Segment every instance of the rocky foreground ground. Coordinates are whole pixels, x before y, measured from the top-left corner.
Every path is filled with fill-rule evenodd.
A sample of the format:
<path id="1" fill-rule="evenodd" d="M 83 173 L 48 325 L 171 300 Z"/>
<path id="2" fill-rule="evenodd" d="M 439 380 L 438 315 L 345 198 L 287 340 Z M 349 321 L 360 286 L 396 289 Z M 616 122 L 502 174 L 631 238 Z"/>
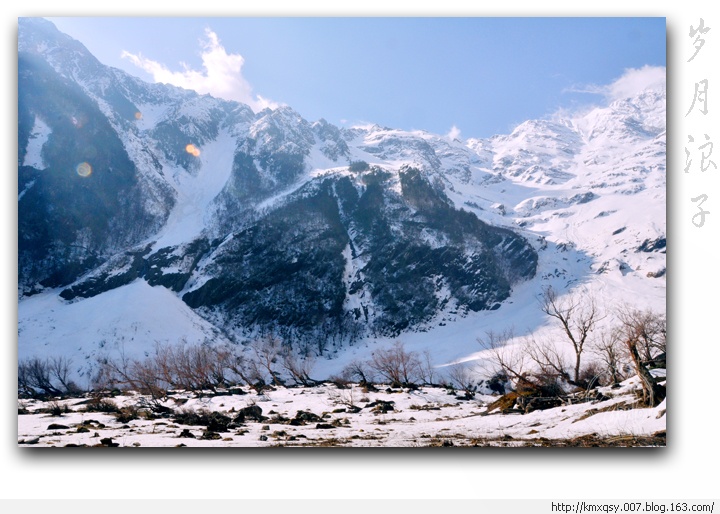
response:
<path id="1" fill-rule="evenodd" d="M 25 447 L 272 447 L 298 446 L 319 447 L 362 447 L 539 446 L 543 447 L 578 446 L 665 446 L 666 415 L 665 402 L 654 408 L 638 408 L 638 379 L 632 378 L 613 388 L 599 388 L 589 395 L 578 395 L 555 407 L 526 412 L 516 404 L 509 407 L 503 396 L 478 394 L 473 396 L 439 387 L 422 387 L 418 389 L 395 389 L 379 386 L 370 390 L 353 383 L 341 388 L 334 384 L 324 384 L 314 387 L 279 387 L 259 392 L 247 386 L 205 395 L 186 392 L 177 392 L 155 402 L 150 397 L 130 392 L 43 401 L 18 400 L 18 446 Z"/>

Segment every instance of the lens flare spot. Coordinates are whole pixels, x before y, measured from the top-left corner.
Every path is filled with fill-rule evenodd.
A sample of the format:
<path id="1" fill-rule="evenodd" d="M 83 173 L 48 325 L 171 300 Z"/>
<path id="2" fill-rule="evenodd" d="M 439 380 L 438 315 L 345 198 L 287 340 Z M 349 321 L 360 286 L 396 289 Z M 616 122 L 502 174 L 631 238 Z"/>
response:
<path id="1" fill-rule="evenodd" d="M 142 113 L 138 111 L 139 112 L 135 112 L 134 117 L 138 120 L 142 119 Z"/>
<path id="2" fill-rule="evenodd" d="M 84 126 L 87 122 L 87 117 L 84 113 L 79 113 L 76 115 L 71 116 L 71 122 L 74 126 L 74 127 L 79 129 L 84 127 Z"/>
<path id="3" fill-rule="evenodd" d="M 92 168 L 90 164 L 86 162 L 81 162 L 83 163 L 78 164 L 76 168 L 76 172 L 82 177 L 86 177 L 90 176 L 92 172 Z"/>
<path id="4" fill-rule="evenodd" d="M 185 149 L 187 153 L 188 153 L 198 158 L 200 154 L 200 150 L 193 144 L 188 144 Z"/>

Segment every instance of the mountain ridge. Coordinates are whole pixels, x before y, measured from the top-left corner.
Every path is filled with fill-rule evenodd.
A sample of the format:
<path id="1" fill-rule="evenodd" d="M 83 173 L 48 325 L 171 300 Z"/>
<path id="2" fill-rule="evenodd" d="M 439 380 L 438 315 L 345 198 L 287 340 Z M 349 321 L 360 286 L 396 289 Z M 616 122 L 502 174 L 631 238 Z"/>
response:
<path id="1" fill-rule="evenodd" d="M 538 288 L 551 284 L 564 289 L 605 274 L 598 287 L 616 279 L 655 291 L 646 281 L 663 281 L 654 303 L 664 302 L 664 247 L 649 252 L 637 250 L 647 241 L 664 240 L 665 160 L 665 91 L 649 90 L 579 116 L 557 120 L 528 120 L 508 135 L 462 141 L 421 131 L 403 131 L 375 126 L 340 128 L 321 120 L 309 122 L 288 106 L 254 113 L 248 106 L 163 85 L 149 84 L 101 64 L 78 43 L 57 31 L 48 21 L 21 19 L 19 34 L 19 273 L 20 329 L 29 325 L 22 307 L 35 296 L 54 295 L 71 305 L 141 281 L 170 290 L 187 308 L 236 343 L 269 331 L 320 356 L 359 341 L 438 329 L 438 324 L 479 312 L 507 308 L 517 285 L 529 281 Z M 627 197 L 649 203 L 644 213 L 628 207 Z M 86 354 L 99 351 L 90 335 L 83 344 Z M 84 162 L 93 167 L 85 178 L 76 170 Z M 65 152 L 69 133 L 74 141 L 74 152 Z M 95 222 L 85 222 L 85 212 L 98 213 Z M 126 162 L 125 175 L 117 173 L 117 162 Z M 49 327 L 41 337 L 57 338 Z"/>

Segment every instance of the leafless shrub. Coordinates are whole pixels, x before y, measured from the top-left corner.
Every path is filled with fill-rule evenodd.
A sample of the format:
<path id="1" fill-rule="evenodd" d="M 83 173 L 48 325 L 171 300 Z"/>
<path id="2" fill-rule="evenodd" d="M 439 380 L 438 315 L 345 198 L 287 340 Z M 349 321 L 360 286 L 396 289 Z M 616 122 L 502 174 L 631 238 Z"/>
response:
<path id="1" fill-rule="evenodd" d="M 259 380 L 262 375 L 255 360 L 248 360 L 231 348 L 206 344 L 190 345 L 183 341 L 178 345 L 162 344 L 156 345 L 154 353 L 143 359 L 129 359 L 122 350 L 117 358 L 106 357 L 100 360 L 99 370 L 94 381 L 96 388 L 103 389 L 116 387 L 136 390 L 151 397 L 156 407 L 166 398 L 169 389 L 180 389 L 193 392 L 199 396 L 237 382 L 238 378 L 247 384 Z"/>
<path id="2" fill-rule="evenodd" d="M 638 353 L 643 361 L 647 362 L 652 360 L 659 355 L 666 352 L 666 316 L 648 309 L 644 310 L 635 309 L 627 305 L 624 305 L 620 308 L 617 316 L 623 331 L 626 335 L 630 335 L 636 340 Z"/>
<path id="3" fill-rule="evenodd" d="M 228 349 L 213 347 L 206 345 L 192 345 L 182 344 L 175 346 L 166 345 L 157 347 L 155 356 L 157 367 L 164 381 L 176 388 L 195 392 L 200 395 L 206 390 L 211 390 L 215 392 L 218 387 L 227 385 L 227 378 L 232 358 L 231 353 Z"/>
<path id="4" fill-rule="evenodd" d="M 89 412 L 117 413 L 120 409 L 116 403 L 112 399 L 96 396 L 91 399 L 86 405 L 85 410 Z"/>
<path id="5" fill-rule="evenodd" d="M 622 311 L 618 316 L 622 324 L 622 338 L 643 388 L 643 404 L 650 406 L 657 406 L 665 397 L 666 393 L 665 388 L 658 383 L 646 366 L 647 360 L 642 358 L 649 355 L 652 359 L 653 351 L 664 350 L 665 340 L 665 316 L 650 312 L 631 311 Z"/>
<path id="6" fill-rule="evenodd" d="M 567 381 L 572 381 L 569 371 L 571 365 L 567 361 L 565 357 L 554 342 L 547 339 L 540 340 L 529 336 L 527 346 L 530 358 L 536 364 L 537 368 L 535 375 L 541 379 L 538 381 L 543 383 L 556 382 L 560 379 Z M 578 381 L 579 379 L 579 369 L 578 371 Z"/>
<path id="7" fill-rule="evenodd" d="M 590 348 L 590 352 L 595 355 L 604 368 L 602 375 L 605 381 L 614 384 L 618 383 L 626 378 L 624 371 L 626 367 L 625 363 L 628 359 L 628 354 L 627 349 L 622 341 L 623 333 L 621 329 L 615 328 L 601 332 Z"/>
<path id="8" fill-rule="evenodd" d="M 47 406 L 42 411 L 48 412 L 51 416 L 58 417 L 70 412 L 70 410 L 67 404 L 60 404 L 57 400 L 53 400 L 48 402 Z"/>
<path id="9" fill-rule="evenodd" d="M 531 361 L 529 353 L 526 348 L 520 348 L 508 344 L 515 338 L 512 329 L 507 329 L 501 332 L 487 331 L 485 338 L 478 338 L 478 342 L 487 355 L 487 360 L 490 365 L 489 372 L 494 375 L 504 375 L 510 382 L 515 383 L 526 380 L 531 371 Z"/>
<path id="10" fill-rule="evenodd" d="M 355 405 L 359 400 L 359 396 L 358 392 L 353 384 L 350 384 L 347 388 L 341 389 L 335 392 L 330 392 L 330 397 L 335 404 L 345 406 L 352 410 L 361 410 Z"/>
<path id="11" fill-rule="evenodd" d="M 51 376 L 54 377 L 66 394 L 77 394 L 81 392 L 81 388 L 70 378 L 71 374 L 72 359 L 65 356 L 56 356 L 48 359 L 48 364 Z"/>
<path id="12" fill-rule="evenodd" d="M 425 350 L 419 358 L 420 363 L 419 370 L 419 378 L 422 384 L 429 385 L 437 385 L 436 382 L 439 378 L 432 361 L 431 356 L 429 351 Z"/>
<path id="13" fill-rule="evenodd" d="M 241 351 L 237 352 L 230 352 L 227 364 L 229 372 L 235 382 L 244 384 L 251 385 L 261 379 L 261 375 L 254 361 L 247 356 L 244 352 Z"/>
<path id="14" fill-rule="evenodd" d="M 44 359 L 35 357 L 18 362 L 18 394 L 23 397 L 44 398 L 55 396 L 77 395 L 83 391 L 71 378 L 72 359 L 64 356 L 55 356 Z"/>
<path id="15" fill-rule="evenodd" d="M 20 395 L 33 398 L 47 396 L 56 396 L 62 393 L 51 384 L 49 370 L 46 361 L 36 358 L 32 358 L 18 364 L 18 387 Z"/>
<path id="16" fill-rule="evenodd" d="M 254 354 L 255 364 L 254 371 L 261 375 L 263 381 L 269 380 L 272 385 L 282 385 L 283 381 L 276 367 L 280 353 L 282 349 L 282 340 L 271 334 L 252 344 L 252 350 Z"/>
<path id="17" fill-rule="evenodd" d="M 406 351 L 403 344 L 398 340 L 391 348 L 376 350 L 369 361 L 368 366 L 373 370 L 384 380 L 394 387 L 409 387 L 416 386 L 421 374 L 421 363 L 416 353 Z"/>
<path id="18" fill-rule="evenodd" d="M 341 374 L 343 378 L 349 381 L 355 381 L 359 383 L 359 385 L 364 386 L 371 385 L 374 379 L 372 372 L 367 362 L 358 360 L 354 360 L 343 369 Z"/>
<path id="19" fill-rule="evenodd" d="M 118 422 L 122 423 L 126 423 L 130 421 L 138 419 L 140 415 L 140 410 L 135 406 L 127 406 L 121 408 L 115 413 L 115 417 Z"/>
<path id="20" fill-rule="evenodd" d="M 172 385 L 166 381 L 167 371 L 163 368 L 165 364 L 164 355 L 149 356 L 141 360 L 128 359 L 123 349 L 117 359 L 106 357 L 99 360 L 99 371 L 95 380 L 96 384 L 108 387 L 116 387 L 135 390 L 150 397 L 151 407 L 157 410 L 164 410 L 161 402 L 167 398 L 167 391 Z"/>
<path id="21" fill-rule="evenodd" d="M 287 372 L 292 380 L 297 384 L 308 386 L 316 385 L 317 381 L 310 378 L 310 374 L 314 366 L 314 360 L 311 356 L 301 357 L 290 348 L 285 348 L 281 355 L 282 368 Z"/>
<path id="22" fill-rule="evenodd" d="M 523 394 L 545 396 L 553 396 L 562 394 L 563 390 L 560 382 L 568 374 L 563 371 L 560 355 L 556 355 L 554 346 L 548 343 L 536 341 L 533 337 L 525 337 L 512 346 L 508 343 L 515 338 L 511 329 L 499 333 L 489 332 L 485 338 L 479 339 L 479 343 L 489 356 L 491 367 L 490 372 L 497 377 L 505 377 L 513 386 L 516 392 Z M 502 384 L 498 383 L 494 386 L 499 390 Z"/>
<path id="23" fill-rule="evenodd" d="M 463 391 L 467 399 L 474 397 L 477 386 L 477 375 L 467 363 L 457 363 L 448 367 L 446 376 L 448 384 L 452 386 L 455 389 Z"/>

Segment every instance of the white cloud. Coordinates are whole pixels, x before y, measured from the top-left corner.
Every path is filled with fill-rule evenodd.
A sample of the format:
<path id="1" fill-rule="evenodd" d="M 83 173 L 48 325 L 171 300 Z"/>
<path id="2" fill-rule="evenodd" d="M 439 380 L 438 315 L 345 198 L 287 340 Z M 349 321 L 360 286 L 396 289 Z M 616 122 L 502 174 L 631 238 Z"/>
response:
<path id="1" fill-rule="evenodd" d="M 181 63 L 184 71 L 172 71 L 165 65 L 144 57 L 140 54 L 135 55 L 123 50 L 122 58 L 127 58 L 135 65 L 152 75 L 156 82 L 165 83 L 188 89 L 194 90 L 201 94 L 209 94 L 216 97 L 245 103 L 256 112 L 268 107 L 275 109 L 278 104 L 252 92 L 252 88 L 242 74 L 244 59 L 241 54 L 228 54 L 220 42 L 216 33 L 206 28 L 206 40 L 201 42 L 203 49 L 201 54 L 203 71 L 191 70 L 186 63 Z"/>
<path id="2" fill-rule="evenodd" d="M 661 66 L 652 66 L 646 65 L 639 69 L 631 68 L 625 70 L 623 75 L 610 84 L 601 86 L 595 85 L 589 85 L 579 88 L 572 88 L 568 90 L 569 92 L 599 94 L 605 96 L 608 101 L 612 101 L 631 97 L 636 95 L 647 89 L 664 89 L 666 86 L 666 68 Z"/>
<path id="3" fill-rule="evenodd" d="M 459 128 L 457 126 L 453 125 L 450 130 L 447 134 L 446 136 L 451 140 L 459 139 L 460 134 L 461 132 Z"/>
<path id="4" fill-rule="evenodd" d="M 639 69 L 627 69 L 621 77 L 607 87 L 607 91 L 606 96 L 613 100 L 631 97 L 649 88 L 654 89 L 664 89 L 666 85 L 666 67 L 646 66 Z"/>

